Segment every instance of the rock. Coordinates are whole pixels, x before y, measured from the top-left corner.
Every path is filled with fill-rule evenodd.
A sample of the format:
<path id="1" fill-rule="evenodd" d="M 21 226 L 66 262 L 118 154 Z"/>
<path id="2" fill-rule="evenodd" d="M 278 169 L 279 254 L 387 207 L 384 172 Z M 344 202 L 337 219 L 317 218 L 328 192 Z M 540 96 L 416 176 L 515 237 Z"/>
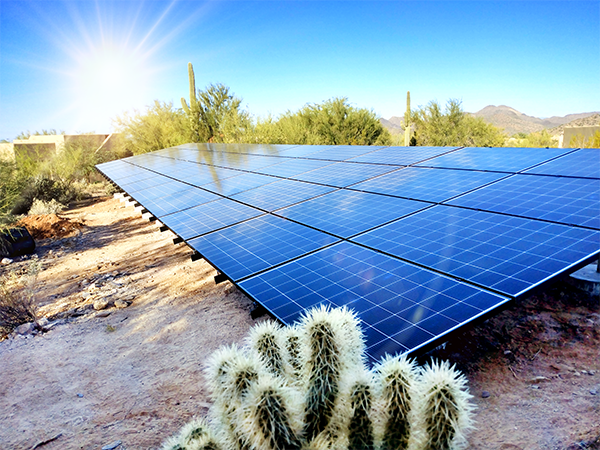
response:
<path id="1" fill-rule="evenodd" d="M 102 318 L 107 317 L 111 314 L 111 312 L 107 310 L 105 310 L 96 314 L 96 317 Z"/>
<path id="2" fill-rule="evenodd" d="M 531 388 L 534 389 L 539 390 L 540 388 L 540 386 L 538 385 L 532 385 Z"/>
<path id="3" fill-rule="evenodd" d="M 487 391 L 482 391 L 481 396 L 483 398 L 488 398 L 490 397 L 490 393 Z"/>
<path id="4" fill-rule="evenodd" d="M 40 328 L 41 327 L 43 329 L 49 324 L 49 320 L 45 317 L 44 317 L 37 321 L 37 322 Z"/>
<path id="5" fill-rule="evenodd" d="M 588 375 L 593 376 L 595 375 L 595 371 L 593 370 L 589 370 L 587 373 Z"/>
<path id="6" fill-rule="evenodd" d="M 1 260 L 1 264 L 3 265 L 7 265 L 12 263 L 13 261 L 12 259 L 8 258 L 4 258 Z"/>
<path id="7" fill-rule="evenodd" d="M 120 446 L 122 442 L 119 440 L 116 441 L 112 443 L 102 447 L 102 450 L 113 450 Z"/>
<path id="8" fill-rule="evenodd" d="M 14 332 L 20 335 L 25 335 L 32 334 L 36 333 L 38 329 L 38 325 L 34 322 L 30 322 L 28 323 L 22 324 L 15 328 Z"/>
<path id="9" fill-rule="evenodd" d="M 77 397 L 82 398 L 85 396 L 81 393 L 77 393 Z"/>
<path id="10" fill-rule="evenodd" d="M 550 381 L 550 379 L 544 376 L 537 376 L 528 380 L 529 383 L 536 384 L 540 382 L 543 382 Z"/>
<path id="11" fill-rule="evenodd" d="M 591 395 L 597 395 L 598 392 L 597 389 L 593 389 L 589 391 Z"/>
<path id="12" fill-rule="evenodd" d="M 99 299 L 95 301 L 94 300 L 93 307 L 96 310 L 102 310 L 108 307 L 109 303 L 108 300 L 104 299 Z"/>
<path id="13" fill-rule="evenodd" d="M 131 304 L 121 299 L 117 299 L 114 303 L 114 306 L 118 308 L 125 308 L 129 306 Z"/>

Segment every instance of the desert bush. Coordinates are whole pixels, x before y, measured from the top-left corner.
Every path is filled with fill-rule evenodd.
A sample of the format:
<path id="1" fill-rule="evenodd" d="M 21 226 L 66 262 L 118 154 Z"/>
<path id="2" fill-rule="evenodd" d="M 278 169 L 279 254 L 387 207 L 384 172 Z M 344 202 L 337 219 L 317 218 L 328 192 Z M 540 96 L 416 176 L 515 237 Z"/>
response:
<path id="1" fill-rule="evenodd" d="M 472 408 L 465 378 L 447 363 L 433 363 L 421 368 L 404 357 L 388 356 L 370 370 L 366 366 L 364 341 L 357 316 L 346 309 L 329 309 L 321 307 L 308 311 L 297 326 L 285 327 L 269 322 L 258 325 L 252 329 L 244 347 L 233 346 L 221 348 L 211 356 L 206 368 L 207 382 L 213 403 L 207 419 L 195 419 L 163 444 L 163 450 L 236 449 L 240 450 L 337 449 L 341 450 L 378 449 L 450 450 L 465 447 L 465 434 L 471 427 Z"/>
<path id="2" fill-rule="evenodd" d="M 34 285 L 41 267 L 39 260 L 34 256 L 30 262 L 26 273 L 21 275 L 11 272 L 0 275 L 0 335 L 7 335 L 21 324 L 36 321 L 36 307 L 34 295 Z"/>
<path id="3" fill-rule="evenodd" d="M 35 199 L 29 211 L 28 210 L 28 215 L 35 215 L 56 214 L 60 212 L 66 208 L 65 205 L 60 203 L 54 199 L 49 200 L 51 201 L 46 201 Z"/>

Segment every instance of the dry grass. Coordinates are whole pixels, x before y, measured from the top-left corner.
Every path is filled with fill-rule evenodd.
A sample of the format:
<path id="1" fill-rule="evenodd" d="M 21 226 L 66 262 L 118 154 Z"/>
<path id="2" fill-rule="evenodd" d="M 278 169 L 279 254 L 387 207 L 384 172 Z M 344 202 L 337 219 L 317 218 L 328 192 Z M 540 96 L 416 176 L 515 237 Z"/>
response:
<path id="1" fill-rule="evenodd" d="M 37 257 L 33 257 L 25 273 L 19 274 L 12 271 L 8 271 L 0 276 L 0 336 L 4 336 L 10 333 L 21 324 L 36 321 L 36 305 L 34 295 L 34 287 L 41 265 Z"/>

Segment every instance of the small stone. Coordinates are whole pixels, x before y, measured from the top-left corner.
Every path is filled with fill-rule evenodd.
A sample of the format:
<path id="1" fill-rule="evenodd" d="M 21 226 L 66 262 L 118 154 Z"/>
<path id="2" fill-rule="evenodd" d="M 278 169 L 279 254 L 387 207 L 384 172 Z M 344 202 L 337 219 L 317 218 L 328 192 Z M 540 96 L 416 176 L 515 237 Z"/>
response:
<path id="1" fill-rule="evenodd" d="M 489 398 L 490 396 L 490 392 L 486 391 L 482 391 L 481 396 L 483 398 Z"/>
<path id="2" fill-rule="evenodd" d="M 15 332 L 20 335 L 25 335 L 32 334 L 37 332 L 38 326 L 35 322 L 30 322 L 28 323 L 22 324 L 15 328 L 14 332 Z"/>
<path id="3" fill-rule="evenodd" d="M 537 376 L 531 379 L 527 382 L 535 384 L 541 382 L 549 381 L 549 378 L 548 378 L 544 376 Z"/>
<path id="4" fill-rule="evenodd" d="M 581 376 L 581 373 L 577 371 L 576 371 L 572 374 L 577 377 Z"/>
<path id="5" fill-rule="evenodd" d="M 14 261 L 12 259 L 8 258 L 4 258 L 1 260 L 1 264 L 6 265 L 10 264 Z"/>
<path id="6" fill-rule="evenodd" d="M 122 442 L 119 440 L 107 445 L 106 445 L 102 447 L 102 450 L 113 450 L 120 446 Z"/>
<path id="7" fill-rule="evenodd" d="M 593 389 L 589 391 L 591 395 L 597 395 L 598 392 L 597 389 Z"/>
<path id="8" fill-rule="evenodd" d="M 531 388 L 534 389 L 539 390 L 540 388 L 540 386 L 538 385 L 532 385 Z"/>
<path id="9" fill-rule="evenodd" d="M 504 353 L 504 355 L 507 355 L 512 353 L 513 352 L 509 350 L 505 350 Z"/>
<path id="10" fill-rule="evenodd" d="M 49 322 L 48 318 L 44 317 L 37 321 L 37 324 L 42 328 L 43 328 L 47 326 Z"/>
<path id="11" fill-rule="evenodd" d="M 93 307 L 96 310 L 102 310 L 108 307 L 109 302 L 105 299 L 99 299 L 95 301 L 94 300 Z"/>
<path id="12" fill-rule="evenodd" d="M 105 310 L 96 314 L 96 317 L 102 318 L 107 317 L 111 314 L 111 312 L 107 310 Z"/>
<path id="13" fill-rule="evenodd" d="M 594 376 L 595 375 L 595 371 L 593 370 L 589 370 L 587 374 L 590 376 Z"/>
<path id="14" fill-rule="evenodd" d="M 85 396 L 81 393 L 77 393 L 77 397 L 82 398 Z"/>
<path id="15" fill-rule="evenodd" d="M 121 299 L 117 299 L 114 303 L 115 307 L 120 308 L 125 308 L 129 306 L 131 304 Z"/>

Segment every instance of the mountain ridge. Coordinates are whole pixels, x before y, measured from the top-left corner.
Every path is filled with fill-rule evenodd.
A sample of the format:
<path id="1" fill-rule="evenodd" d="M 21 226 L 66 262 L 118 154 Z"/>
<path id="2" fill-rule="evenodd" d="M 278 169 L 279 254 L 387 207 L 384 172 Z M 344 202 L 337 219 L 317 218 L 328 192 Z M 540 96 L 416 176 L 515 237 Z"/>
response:
<path id="1" fill-rule="evenodd" d="M 507 105 L 489 105 L 474 113 L 468 113 L 475 117 L 481 117 L 484 121 L 504 130 L 508 136 L 512 136 L 518 133 L 525 133 L 527 134 L 547 129 L 551 134 L 562 133 L 564 126 L 568 126 L 572 121 L 574 126 L 580 126 L 585 123 L 585 119 L 600 114 L 600 111 L 577 113 L 568 114 L 564 116 L 553 116 L 546 118 L 540 118 L 525 114 Z M 397 134 L 403 132 L 403 117 L 393 116 L 388 119 L 380 119 L 381 124 L 385 127 L 393 134 Z"/>

